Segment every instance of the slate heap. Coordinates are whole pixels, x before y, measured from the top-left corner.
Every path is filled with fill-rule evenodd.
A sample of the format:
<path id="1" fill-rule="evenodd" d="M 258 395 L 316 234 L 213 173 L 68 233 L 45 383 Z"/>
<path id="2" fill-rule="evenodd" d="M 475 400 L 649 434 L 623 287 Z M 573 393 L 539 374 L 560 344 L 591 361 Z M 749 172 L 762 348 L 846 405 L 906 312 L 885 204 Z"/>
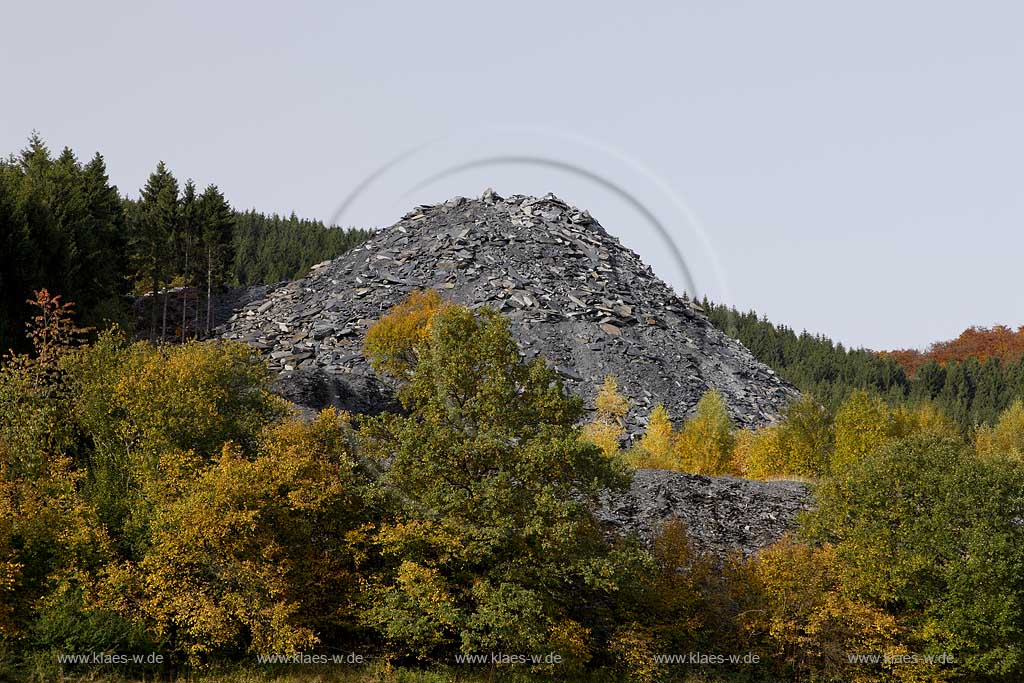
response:
<path id="1" fill-rule="evenodd" d="M 616 376 L 632 407 L 625 423 L 631 435 L 640 432 L 652 407 L 662 402 L 675 420 L 690 415 L 700 397 L 711 388 L 721 391 L 737 426 L 754 427 L 774 422 L 796 392 L 744 348 L 712 325 L 697 304 L 682 299 L 592 217 L 549 194 L 541 198 L 514 196 L 504 199 L 489 190 L 479 199 L 454 198 L 441 204 L 419 206 L 393 225 L 339 258 L 313 266 L 307 278 L 270 287 L 263 298 L 244 305 L 221 330 L 223 338 L 243 341 L 267 353 L 271 367 L 284 373 L 283 391 L 290 399 L 318 408 L 331 403 L 365 413 L 385 409 L 391 387 L 373 372 L 360 352 L 365 331 L 380 315 L 414 289 L 434 288 L 447 299 L 470 307 L 491 306 L 507 316 L 525 357 L 542 356 L 564 376 L 566 387 L 591 403 L 606 374 Z"/>
<path id="2" fill-rule="evenodd" d="M 750 555 L 771 544 L 796 527 L 798 514 L 812 508 L 812 499 L 807 485 L 794 481 L 757 481 L 726 477 L 711 477 L 664 470 L 642 469 L 636 471 L 629 490 L 619 493 L 605 492 L 595 517 L 618 535 L 636 537 L 648 547 L 670 521 L 679 520 L 686 524 L 689 538 L 697 550 L 722 555 L 737 551 Z"/>

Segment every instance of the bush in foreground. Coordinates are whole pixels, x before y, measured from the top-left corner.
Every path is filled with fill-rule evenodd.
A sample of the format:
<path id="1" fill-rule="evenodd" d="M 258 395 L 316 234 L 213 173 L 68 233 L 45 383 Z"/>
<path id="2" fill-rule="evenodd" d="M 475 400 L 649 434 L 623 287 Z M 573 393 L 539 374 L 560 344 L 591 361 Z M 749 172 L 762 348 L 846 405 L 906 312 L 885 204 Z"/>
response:
<path id="1" fill-rule="evenodd" d="M 614 595 L 623 579 L 624 560 L 604 542 L 588 509 L 600 490 L 625 486 L 623 464 L 582 439 L 576 423 L 583 413 L 580 400 L 566 395 L 555 373 L 541 362 L 522 363 L 507 321 L 492 310 L 471 311 L 450 306 L 429 317 L 423 333 L 413 327 L 413 354 L 401 351 L 403 358 L 416 358 L 398 395 L 409 415 L 381 415 L 367 422 L 359 433 L 363 454 L 390 467 L 382 480 L 392 493 L 397 510 L 382 521 L 375 542 L 387 563 L 372 583 L 366 620 L 381 631 L 394 651 L 443 660 L 453 653 L 542 652 L 568 648 L 601 623 L 582 624 L 599 604 Z M 377 367 L 395 367 L 394 359 L 380 353 L 372 358 Z M 583 641 L 563 655 L 579 658 L 590 646 Z"/>

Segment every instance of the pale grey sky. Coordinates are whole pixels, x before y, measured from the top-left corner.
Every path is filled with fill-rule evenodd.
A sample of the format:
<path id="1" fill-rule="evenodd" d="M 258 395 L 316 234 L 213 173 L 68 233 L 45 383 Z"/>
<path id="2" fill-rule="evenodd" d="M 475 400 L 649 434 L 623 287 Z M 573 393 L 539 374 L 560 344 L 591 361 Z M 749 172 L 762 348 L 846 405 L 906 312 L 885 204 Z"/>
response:
<path id="1" fill-rule="evenodd" d="M 329 219 L 352 189 L 388 160 L 433 141 L 383 175 L 351 204 L 343 224 L 387 225 L 414 203 L 479 194 L 489 185 L 502 194 L 554 192 L 593 214 L 681 290 L 682 280 L 662 242 L 637 212 L 601 184 L 553 167 L 510 162 L 478 166 L 410 190 L 445 168 L 492 157 L 531 156 L 576 166 L 622 187 L 651 209 L 676 237 L 700 289 L 743 308 L 753 307 L 773 320 L 872 348 L 912 347 L 953 336 L 969 324 L 1024 324 L 1020 258 L 1024 250 L 1024 72 L 1024 3 L 979 1 L 715 2 L 518 2 L 499 6 L 481 2 L 7 3 L 0 11 L 0 74 L 5 94 L 0 135 L 2 153 L 18 151 L 33 128 L 55 148 L 70 145 L 83 157 L 101 150 L 120 190 L 135 194 L 160 158 L 180 177 L 218 183 L 235 206 Z"/>

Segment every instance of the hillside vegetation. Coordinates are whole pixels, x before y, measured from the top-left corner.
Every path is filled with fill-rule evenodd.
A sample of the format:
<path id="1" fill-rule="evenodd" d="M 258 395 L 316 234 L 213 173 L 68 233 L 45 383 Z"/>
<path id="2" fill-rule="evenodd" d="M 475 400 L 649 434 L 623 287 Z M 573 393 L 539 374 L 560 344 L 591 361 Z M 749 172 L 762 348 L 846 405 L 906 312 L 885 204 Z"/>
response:
<path id="1" fill-rule="evenodd" d="M 336 256 L 369 237 L 369 231 L 339 229 L 314 221 L 234 210 L 214 184 L 200 191 L 190 179 L 181 184 L 161 161 L 135 199 L 124 198 L 110 183 L 104 159 L 98 152 L 85 164 L 68 147 L 55 157 L 40 137 L 34 134 L 23 151 L 0 160 L 0 350 L 25 350 L 23 332 L 30 311 L 26 303 L 35 290 L 46 288 L 76 301 L 81 324 L 101 328 L 112 322 L 129 323 L 131 293 L 161 292 L 171 285 L 191 287 L 198 320 L 191 328 L 193 334 L 209 332 L 211 302 L 223 285 L 244 286 L 296 277 L 317 262 Z M 166 319 L 166 292 L 151 308 L 150 337 L 166 339 L 180 338 L 184 322 Z"/>
<path id="2" fill-rule="evenodd" d="M 15 680 L 52 680 L 69 676 L 200 677 L 231 666 L 250 671 L 262 657 L 360 653 L 376 680 L 430 680 L 432 676 L 652 681 L 726 677 L 734 680 L 1013 681 L 1024 675 L 1024 494 L 1024 407 L 1016 406 L 973 444 L 937 411 L 893 409 L 865 392 L 853 392 L 834 418 L 811 401 L 796 404 L 783 424 L 755 432 L 735 431 L 715 394 L 706 396 L 695 418 L 679 426 L 654 418 L 642 444 L 624 454 L 617 444 L 617 418 L 626 407 L 609 379 L 592 425 L 579 428 L 582 408 L 541 360 L 522 361 L 506 319 L 491 309 L 467 310 L 430 293 L 416 295 L 370 329 L 366 350 L 375 367 L 395 378 L 406 413 L 366 417 L 324 411 L 313 423 L 298 421 L 270 391 L 267 367 L 245 345 L 196 341 L 174 346 L 129 341 L 111 331 L 83 344 L 71 320 L 72 307 L 41 291 L 35 298 L 30 353 L 7 357 L 0 372 L 0 668 Z M 762 477 L 803 473 L 817 480 L 817 510 L 803 521 L 801 532 L 751 557 L 703 555 L 694 550 L 683 524 L 668 524 L 650 549 L 603 534 L 590 512 L 600 490 L 620 490 L 641 458 L 665 458 L 667 466 L 711 473 L 738 466 Z M 58 657 L 87 653 L 160 653 L 161 665 L 60 664 Z"/>
<path id="3" fill-rule="evenodd" d="M 897 352 L 880 354 L 866 349 L 848 349 L 822 335 L 798 333 L 784 325 L 775 324 L 753 312 L 741 313 L 733 308 L 704 301 L 710 319 L 728 334 L 740 340 L 753 354 L 803 391 L 813 395 L 834 412 L 842 401 L 855 390 L 866 390 L 896 405 L 913 406 L 928 403 L 951 417 L 966 433 L 980 426 L 991 426 L 1014 401 L 1024 398 L 1024 360 L 1019 352 L 1022 336 L 1005 328 L 967 330 L 957 341 L 935 344 L 930 352 Z"/>
<path id="4" fill-rule="evenodd" d="M 956 339 L 934 343 L 925 351 L 910 349 L 882 352 L 883 355 L 891 356 L 904 367 L 912 377 L 922 366 L 930 361 L 935 361 L 941 365 L 973 358 L 983 363 L 991 358 L 1010 364 L 1017 362 L 1024 356 L 1024 326 L 1014 330 L 1002 324 L 991 327 L 970 327 L 959 335 Z"/>
<path id="5" fill-rule="evenodd" d="M 861 681 L 1019 681 L 1024 673 L 1024 361 L 1001 351 L 982 358 L 931 357 L 910 374 L 897 357 L 856 350 L 705 301 L 710 319 L 804 391 L 776 425 L 740 429 L 720 392 L 705 392 L 689 419 L 673 419 L 663 405 L 633 405 L 616 376 L 596 380 L 594 413 L 589 415 L 541 353 L 523 359 L 509 318 L 489 305 L 459 306 L 432 291 L 414 291 L 393 309 L 373 311 L 361 353 L 396 388 L 403 411 L 372 416 L 326 411 L 305 422 L 274 392 L 266 359 L 246 344 L 190 339 L 174 345 L 189 327 L 165 315 L 167 298 L 191 292 L 198 317 L 221 286 L 286 278 L 367 237 L 309 221 L 235 211 L 214 185 L 201 191 L 159 164 L 136 200 L 111 187 L 101 155 L 81 164 L 69 149 L 56 157 L 34 136 L 25 151 L 0 163 L 0 344 L 13 348 L 0 363 L 0 680 L 326 680 Z M 813 487 L 816 505 L 784 539 L 753 555 L 701 553 L 683 522 L 668 522 L 649 545 L 610 533 L 592 514 L 604 493 L 625 491 L 635 469 L 652 467 L 711 476 L 798 479 Z M 148 342 L 128 338 L 116 325 L 130 292 L 153 292 Z M 324 669 L 263 660 L 342 656 Z M 642 437 L 626 445 L 626 415 L 645 417 Z"/>

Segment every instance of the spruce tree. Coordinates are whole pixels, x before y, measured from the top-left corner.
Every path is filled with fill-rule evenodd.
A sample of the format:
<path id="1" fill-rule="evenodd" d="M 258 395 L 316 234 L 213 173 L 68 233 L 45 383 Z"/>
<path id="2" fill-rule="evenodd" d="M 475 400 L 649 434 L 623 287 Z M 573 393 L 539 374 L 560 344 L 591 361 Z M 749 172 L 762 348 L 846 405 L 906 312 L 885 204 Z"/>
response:
<path id="1" fill-rule="evenodd" d="M 97 288 L 97 300 L 94 304 L 93 318 L 84 317 L 83 322 L 95 325 L 110 319 L 116 320 L 123 317 L 125 305 L 123 299 L 128 284 L 127 239 L 125 232 L 125 216 L 123 204 L 116 187 L 110 184 L 104 158 L 97 152 L 82 171 L 83 192 L 88 209 L 90 220 L 87 236 L 83 241 L 83 255 L 86 261 L 85 269 Z M 80 307 L 84 316 L 89 316 L 88 309 Z"/>
<path id="2" fill-rule="evenodd" d="M 946 369 L 933 359 L 931 359 L 924 364 L 919 369 L 916 376 L 917 385 L 921 387 L 921 393 L 929 399 L 935 399 L 940 393 L 945 385 L 946 377 Z"/>
<path id="3" fill-rule="evenodd" d="M 175 231 L 178 209 L 178 183 L 161 160 L 142 191 L 133 227 L 133 240 L 132 251 L 137 263 L 136 272 L 138 279 L 148 278 L 151 283 L 151 310 L 150 341 L 155 343 L 158 320 L 157 296 L 166 279 L 171 264 L 168 246 Z"/>
<path id="4" fill-rule="evenodd" d="M 947 365 L 945 382 L 939 397 L 939 403 L 953 419 L 963 427 L 970 425 L 971 407 L 974 395 L 974 378 L 969 370 L 967 363 L 954 362 Z"/>
<path id="5" fill-rule="evenodd" d="M 200 226 L 200 234 L 205 261 L 207 294 L 206 309 L 205 334 L 209 335 L 213 327 L 213 291 L 215 284 L 223 284 L 226 266 L 230 259 L 235 214 L 216 185 L 209 185 L 204 191 L 199 200 Z"/>
<path id="6" fill-rule="evenodd" d="M 29 314 L 25 303 L 35 291 L 45 288 L 75 302 L 78 322 L 93 326 L 121 317 L 125 309 L 121 296 L 124 292 L 126 263 L 124 250 L 122 201 L 108 180 L 102 158 L 98 154 L 84 168 L 70 149 L 65 148 L 55 160 L 38 134 L 34 134 L 19 156 L 0 161 L 0 271 L 0 349 L 23 348 L 24 324 Z"/>
<path id="7" fill-rule="evenodd" d="M 179 257 L 178 272 L 182 275 L 183 283 L 181 295 L 181 322 L 180 338 L 183 343 L 187 336 L 187 300 L 190 287 L 195 281 L 195 274 L 197 270 L 195 263 L 196 258 L 195 253 L 200 237 L 201 223 L 200 208 L 195 186 L 190 178 L 186 183 L 181 197 L 179 219 L 179 227 L 177 237 L 177 247 Z M 196 294 L 196 308 L 198 311 L 198 294 Z"/>
<path id="8" fill-rule="evenodd" d="M 1000 414 L 1009 404 L 1005 377 L 1001 362 L 996 357 L 990 357 L 978 368 L 976 387 L 971 410 L 974 424 L 994 424 Z"/>

